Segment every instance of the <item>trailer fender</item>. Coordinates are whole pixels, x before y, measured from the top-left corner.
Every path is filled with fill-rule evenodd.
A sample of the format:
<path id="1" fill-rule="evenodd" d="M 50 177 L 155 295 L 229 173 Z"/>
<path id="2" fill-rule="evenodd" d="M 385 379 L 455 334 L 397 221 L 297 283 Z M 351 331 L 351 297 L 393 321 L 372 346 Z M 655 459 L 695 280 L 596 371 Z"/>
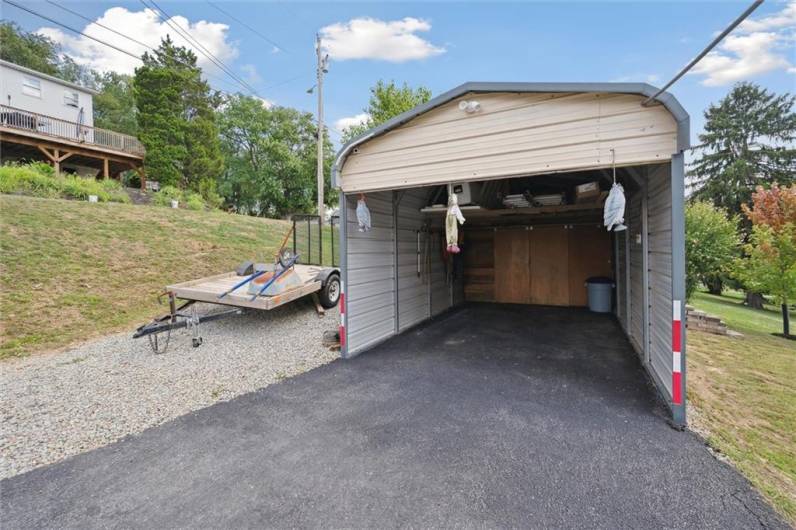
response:
<path id="1" fill-rule="evenodd" d="M 340 276 L 340 268 L 331 267 L 329 268 L 324 268 L 316 275 L 315 280 L 321 282 L 322 288 L 326 286 L 326 283 L 330 276 L 335 275 Z"/>

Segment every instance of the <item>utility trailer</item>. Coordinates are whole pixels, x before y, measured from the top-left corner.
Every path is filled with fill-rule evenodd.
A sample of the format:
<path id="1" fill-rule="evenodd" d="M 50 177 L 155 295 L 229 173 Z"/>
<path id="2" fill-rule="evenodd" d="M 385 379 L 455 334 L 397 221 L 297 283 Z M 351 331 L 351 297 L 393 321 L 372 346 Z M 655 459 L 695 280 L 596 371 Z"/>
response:
<path id="1" fill-rule="evenodd" d="M 165 296 L 168 298 L 169 312 L 136 329 L 133 338 L 147 337 L 154 353 L 164 353 L 169 345 L 171 330 L 189 328 L 192 333 L 192 346 L 197 347 L 204 343 L 199 331 L 199 324 L 239 314 L 247 310 L 270 310 L 307 296 L 313 296 L 319 315 L 338 304 L 341 293 L 340 273 L 334 253 L 334 241 L 337 235 L 338 219 L 333 217 L 328 228 L 328 238 L 332 251 L 327 261 L 332 265 L 324 265 L 323 237 L 324 229 L 318 216 L 303 215 L 294 217 L 292 228 L 285 238 L 273 264 L 256 264 L 246 261 L 236 270 L 167 286 L 159 301 Z M 222 312 L 199 315 L 194 305 L 198 302 L 228 307 Z M 318 250 L 314 252 L 316 263 L 307 263 L 313 256 L 312 250 Z M 291 233 L 293 237 L 292 246 L 286 246 Z"/>

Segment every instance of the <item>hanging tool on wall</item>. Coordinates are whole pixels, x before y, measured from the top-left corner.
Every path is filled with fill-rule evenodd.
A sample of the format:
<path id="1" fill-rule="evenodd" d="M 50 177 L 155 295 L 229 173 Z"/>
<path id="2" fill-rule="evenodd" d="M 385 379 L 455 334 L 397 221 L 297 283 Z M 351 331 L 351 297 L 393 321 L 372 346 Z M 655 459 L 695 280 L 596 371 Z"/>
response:
<path id="1" fill-rule="evenodd" d="M 626 230 L 626 226 L 623 224 L 624 220 L 625 208 L 626 201 L 622 185 L 617 182 L 616 175 L 616 157 L 615 149 L 611 148 L 612 159 L 613 184 L 605 203 L 604 208 L 604 225 L 608 231 L 621 231 Z"/>

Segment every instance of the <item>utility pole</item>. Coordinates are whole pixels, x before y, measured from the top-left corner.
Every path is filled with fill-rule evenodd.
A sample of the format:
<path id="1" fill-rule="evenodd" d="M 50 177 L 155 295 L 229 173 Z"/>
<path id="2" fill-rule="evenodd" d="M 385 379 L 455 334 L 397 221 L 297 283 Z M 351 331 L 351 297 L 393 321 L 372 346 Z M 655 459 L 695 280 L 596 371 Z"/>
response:
<path id="1" fill-rule="evenodd" d="M 324 202 L 324 169 L 323 146 L 323 98 L 322 91 L 324 74 L 328 71 L 327 69 L 328 55 L 323 56 L 320 34 L 316 34 L 317 76 L 316 86 L 317 88 L 317 103 L 318 107 L 317 114 L 318 127 L 317 134 L 317 194 L 318 198 L 317 207 L 320 218 L 320 224 L 322 227 L 324 220 L 325 209 Z"/>

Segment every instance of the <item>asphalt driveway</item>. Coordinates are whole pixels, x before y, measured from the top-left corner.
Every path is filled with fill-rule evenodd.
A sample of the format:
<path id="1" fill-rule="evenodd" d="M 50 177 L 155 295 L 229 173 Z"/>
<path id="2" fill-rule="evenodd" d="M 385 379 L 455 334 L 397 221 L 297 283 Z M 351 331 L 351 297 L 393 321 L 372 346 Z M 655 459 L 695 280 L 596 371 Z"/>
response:
<path id="1" fill-rule="evenodd" d="M 695 435 L 671 429 L 631 349 L 612 319 L 580 310 L 479 304 L 468 306 L 392 340 L 355 359 L 335 362 L 265 389 L 194 413 L 120 442 L 1 482 L 2 528 L 37 527 L 487 527 L 722 528 L 787 527 L 735 471 L 713 457 Z"/>

